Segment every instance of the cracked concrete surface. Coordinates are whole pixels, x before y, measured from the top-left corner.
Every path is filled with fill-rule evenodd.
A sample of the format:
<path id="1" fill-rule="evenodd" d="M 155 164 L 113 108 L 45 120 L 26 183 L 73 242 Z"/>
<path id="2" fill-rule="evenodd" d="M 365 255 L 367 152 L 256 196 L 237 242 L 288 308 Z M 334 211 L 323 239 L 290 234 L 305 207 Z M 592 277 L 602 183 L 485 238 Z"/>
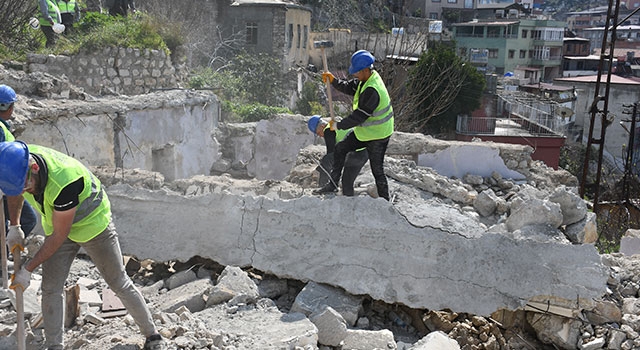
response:
<path id="1" fill-rule="evenodd" d="M 483 231 L 476 221 L 459 213 L 448 217 L 455 210 L 442 204 L 440 209 L 423 210 L 417 219 L 425 226 L 417 227 L 405 218 L 395 206 L 383 200 L 364 196 L 353 198 L 338 196 L 327 198 L 308 196 L 285 200 L 260 196 L 231 194 L 225 192 L 186 196 L 165 190 L 156 191 L 119 184 L 108 188 L 124 252 L 138 257 L 159 260 L 186 260 L 195 255 L 209 258 L 225 265 L 250 266 L 277 276 L 325 283 L 343 288 L 351 294 L 364 295 L 390 303 L 401 303 L 414 308 L 442 309 L 447 308 L 462 312 L 487 315 L 501 308 L 514 309 L 521 307 L 533 297 L 546 295 L 572 300 L 579 296 L 584 306 L 605 291 L 607 271 L 602 267 L 599 256 L 592 245 L 573 245 L 514 239 L 508 236 Z"/>

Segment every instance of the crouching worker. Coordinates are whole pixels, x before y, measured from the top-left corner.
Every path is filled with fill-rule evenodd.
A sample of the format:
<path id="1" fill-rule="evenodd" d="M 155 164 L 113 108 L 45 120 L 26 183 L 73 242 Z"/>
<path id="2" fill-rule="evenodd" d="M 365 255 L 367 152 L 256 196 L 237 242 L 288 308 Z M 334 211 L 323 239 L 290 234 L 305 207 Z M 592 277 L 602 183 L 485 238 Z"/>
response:
<path id="1" fill-rule="evenodd" d="M 86 251 L 108 285 L 124 304 L 146 338 L 144 349 L 162 350 L 166 348 L 165 342 L 157 332 L 149 310 L 142 296 L 126 273 L 117 234 L 111 219 L 110 203 L 100 181 L 78 160 L 49 148 L 16 141 L 0 143 L 0 188 L 8 196 L 10 223 L 15 226 L 18 222 L 23 200 L 27 200 L 42 216 L 42 225 L 45 235 L 45 242 L 31 260 L 26 261 L 12 277 L 10 288 L 24 290 L 29 286 L 31 273 L 42 264 L 42 312 L 44 324 L 45 344 L 47 349 L 63 349 L 64 315 L 63 295 L 65 282 L 74 259 L 81 246 Z M 24 242 L 7 242 L 11 247 L 17 244 L 21 250 Z"/>
<path id="2" fill-rule="evenodd" d="M 320 174 L 318 183 L 320 187 L 324 186 L 331 181 L 330 175 L 333 163 L 334 151 L 336 144 L 345 138 L 350 133 L 354 131 L 352 129 L 344 130 L 331 130 L 328 123 L 319 116 L 315 115 L 310 118 L 307 123 L 309 130 L 318 136 L 323 138 L 326 146 L 326 155 L 320 160 L 320 165 L 318 170 Z M 346 157 L 342 179 L 342 193 L 346 196 L 354 196 L 354 183 L 362 168 L 368 160 L 368 154 L 366 148 L 362 148 L 348 153 Z M 332 187 L 337 191 L 337 186 Z"/>

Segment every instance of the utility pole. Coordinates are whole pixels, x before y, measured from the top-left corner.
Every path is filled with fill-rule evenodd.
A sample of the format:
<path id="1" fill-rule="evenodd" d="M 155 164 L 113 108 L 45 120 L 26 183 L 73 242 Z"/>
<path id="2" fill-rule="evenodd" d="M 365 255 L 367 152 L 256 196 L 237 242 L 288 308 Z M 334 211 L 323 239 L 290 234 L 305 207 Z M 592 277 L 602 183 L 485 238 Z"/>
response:
<path id="1" fill-rule="evenodd" d="M 623 120 L 621 123 L 625 129 L 629 134 L 628 144 L 625 161 L 625 170 L 623 180 L 623 195 L 625 204 L 630 202 L 630 182 L 634 175 L 634 170 L 636 161 L 635 156 L 635 141 L 636 121 L 639 113 L 638 108 L 639 103 L 637 102 L 633 104 L 633 109 L 632 116 L 631 120 Z M 623 122 L 630 122 L 630 129 L 628 129 L 624 126 Z"/>
<path id="2" fill-rule="evenodd" d="M 610 115 L 608 109 L 611 75 L 611 71 L 613 64 L 616 35 L 616 31 L 618 24 L 617 20 L 619 12 L 620 0 L 609 0 L 608 11 L 603 34 L 597 78 L 595 87 L 594 98 L 590 108 L 590 118 L 589 129 L 582 176 L 579 190 L 579 194 L 584 198 L 587 179 L 590 163 L 591 149 L 593 145 L 598 145 L 598 159 L 594 187 L 593 208 L 594 212 L 597 212 L 602 163 L 605 141 L 606 129 L 613 121 L 613 116 Z M 597 123 L 599 123 L 600 129 L 600 138 L 594 138 L 594 129 Z M 602 84 L 601 79 L 607 62 L 606 82 Z M 604 88 L 604 93 L 600 91 Z"/>

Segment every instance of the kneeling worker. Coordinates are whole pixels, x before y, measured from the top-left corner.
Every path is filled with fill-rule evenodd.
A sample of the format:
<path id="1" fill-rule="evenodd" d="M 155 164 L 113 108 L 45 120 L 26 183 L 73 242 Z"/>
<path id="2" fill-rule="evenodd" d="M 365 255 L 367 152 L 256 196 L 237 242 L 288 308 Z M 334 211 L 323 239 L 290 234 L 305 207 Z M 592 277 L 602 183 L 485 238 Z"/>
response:
<path id="1" fill-rule="evenodd" d="M 320 174 L 318 183 L 320 187 L 326 185 L 331 179 L 329 176 L 332 168 L 335 145 L 346 137 L 350 133 L 354 131 L 352 129 L 344 130 L 331 130 L 328 123 L 316 115 L 311 117 L 308 122 L 308 126 L 309 130 L 318 136 L 323 137 L 326 148 L 326 153 L 320 162 Z M 342 179 L 342 193 L 346 196 L 354 196 L 354 183 L 362 168 L 368 160 L 368 154 L 366 148 L 362 148 L 348 153 L 346 157 Z M 337 186 L 334 187 L 337 192 Z"/>

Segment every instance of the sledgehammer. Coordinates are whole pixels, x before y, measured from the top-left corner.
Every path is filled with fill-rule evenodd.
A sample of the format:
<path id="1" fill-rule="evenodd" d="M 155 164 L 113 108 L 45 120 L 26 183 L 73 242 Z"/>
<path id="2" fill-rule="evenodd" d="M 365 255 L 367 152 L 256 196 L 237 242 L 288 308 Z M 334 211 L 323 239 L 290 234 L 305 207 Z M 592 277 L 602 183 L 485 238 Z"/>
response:
<path id="1" fill-rule="evenodd" d="M 25 350 L 26 348 L 25 318 L 24 315 L 24 291 L 20 288 L 15 288 L 16 304 L 17 321 L 16 331 L 18 350 Z M 17 246 L 12 252 L 13 257 L 14 261 L 14 268 L 15 274 L 20 269 L 22 264 L 21 259 L 21 251 Z"/>
<path id="2" fill-rule="evenodd" d="M 328 68 L 326 56 L 324 48 L 333 47 L 333 42 L 325 40 L 326 41 L 314 41 L 314 48 L 320 48 L 323 62 L 323 69 L 325 73 L 328 72 Z M 328 101 L 328 105 L 330 113 L 331 119 L 331 130 L 335 130 L 335 118 L 333 106 L 332 101 L 331 84 L 329 80 L 325 81 L 327 93 Z"/>
<path id="3" fill-rule="evenodd" d="M 16 324 L 16 334 L 18 350 L 26 350 L 26 339 L 24 319 L 24 307 L 23 290 L 16 288 L 15 290 L 17 319 Z M 6 220 L 4 213 L 4 200 L 1 198 L 5 195 L 0 190 L 0 241 L 2 252 L 2 268 L 3 288 L 8 289 L 9 285 L 8 280 L 7 253 L 5 224 Z M 20 248 L 16 247 L 12 252 L 14 263 L 14 274 L 21 268 L 21 261 Z"/>
<path id="4" fill-rule="evenodd" d="M 2 191 L 0 191 L 0 240 L 1 250 L 2 288 L 6 290 L 10 289 L 9 288 L 8 277 L 8 258 L 6 241 L 5 222 L 6 222 L 4 214 L 4 200 L 2 199 L 3 195 Z"/>

